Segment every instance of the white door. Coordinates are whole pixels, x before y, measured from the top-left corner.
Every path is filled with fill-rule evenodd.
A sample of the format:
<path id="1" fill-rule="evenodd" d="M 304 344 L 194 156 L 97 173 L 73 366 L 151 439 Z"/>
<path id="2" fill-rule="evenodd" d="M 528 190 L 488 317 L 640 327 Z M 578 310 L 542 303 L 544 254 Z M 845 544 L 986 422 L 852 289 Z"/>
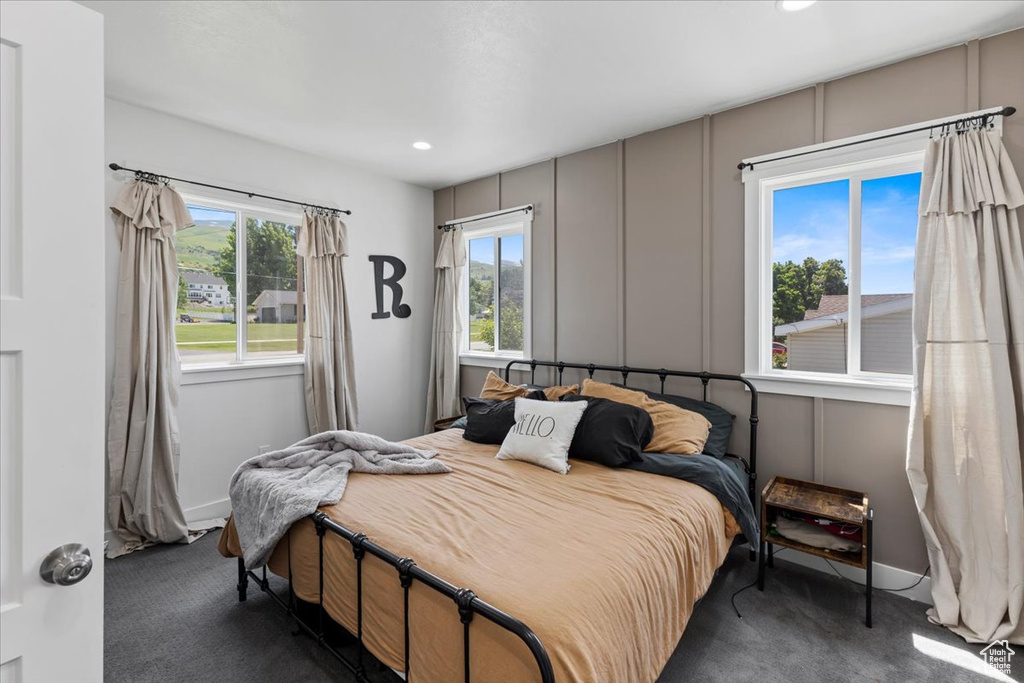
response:
<path id="1" fill-rule="evenodd" d="M 23 2 L 0 1 L 0 682 L 81 682 L 102 680 L 104 481 L 104 343 L 103 28 L 101 15 L 72 2 Z M 80 544 L 91 550 L 92 572 L 71 586 L 48 583 L 41 577 L 40 564 L 51 551 L 66 544 Z M 72 583 L 83 575 L 82 553 L 70 554 L 57 568 L 56 577 Z"/>

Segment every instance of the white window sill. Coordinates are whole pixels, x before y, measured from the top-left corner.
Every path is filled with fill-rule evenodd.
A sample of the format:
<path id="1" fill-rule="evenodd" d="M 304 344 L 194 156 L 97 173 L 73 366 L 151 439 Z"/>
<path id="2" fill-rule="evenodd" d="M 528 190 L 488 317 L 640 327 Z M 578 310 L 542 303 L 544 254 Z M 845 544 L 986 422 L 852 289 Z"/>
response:
<path id="1" fill-rule="evenodd" d="M 459 361 L 461 365 L 495 368 L 505 368 L 510 361 L 517 360 L 524 360 L 524 356 L 520 355 L 512 356 L 508 356 L 489 354 L 465 354 L 460 354 Z"/>
<path id="2" fill-rule="evenodd" d="M 751 381 L 760 393 L 766 393 L 813 397 L 888 405 L 909 406 L 912 392 L 912 378 L 900 379 L 864 379 L 849 377 L 823 378 L 812 374 L 795 375 L 743 373 L 743 377 Z"/>
<path id="3" fill-rule="evenodd" d="M 296 375 L 302 375 L 304 371 L 304 359 L 301 355 L 270 360 L 228 363 L 182 365 L 181 385 L 188 385 L 247 380 Z"/>

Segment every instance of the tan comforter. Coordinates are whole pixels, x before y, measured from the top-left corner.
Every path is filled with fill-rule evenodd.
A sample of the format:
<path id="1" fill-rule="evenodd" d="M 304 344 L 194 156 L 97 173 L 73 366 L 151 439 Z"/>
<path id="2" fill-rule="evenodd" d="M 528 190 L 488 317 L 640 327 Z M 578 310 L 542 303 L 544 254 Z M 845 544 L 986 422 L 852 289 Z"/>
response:
<path id="1" fill-rule="evenodd" d="M 479 597 L 525 622 L 546 646 L 558 683 L 654 681 L 677 645 L 697 599 L 704 594 L 738 530 L 735 521 L 712 494 L 695 485 L 671 478 L 572 460 L 571 473 L 563 476 L 530 464 L 493 458 L 498 448 L 464 441 L 461 430 L 447 430 L 407 441 L 418 448 L 436 449 L 454 473 L 412 477 L 353 475 L 341 503 L 321 508 L 333 519 L 454 584 L 472 589 Z M 462 630 L 453 601 L 415 582 L 410 594 L 411 674 L 414 680 L 446 683 L 462 679 Z M 402 590 L 395 569 L 368 555 L 364 562 L 364 640 L 369 650 L 388 666 L 401 671 L 404 665 Z M 540 680 L 535 663 L 524 643 L 478 615 L 471 626 L 472 676 L 477 681 L 509 683 Z M 349 543 L 328 532 L 325 541 L 325 606 L 332 618 L 355 633 L 355 564 Z M 280 542 L 270 562 L 271 571 L 287 577 L 290 544 L 295 592 L 303 601 L 318 601 L 317 541 L 311 520 L 303 520 Z M 224 556 L 239 555 L 234 526 L 229 522 L 219 542 Z"/>

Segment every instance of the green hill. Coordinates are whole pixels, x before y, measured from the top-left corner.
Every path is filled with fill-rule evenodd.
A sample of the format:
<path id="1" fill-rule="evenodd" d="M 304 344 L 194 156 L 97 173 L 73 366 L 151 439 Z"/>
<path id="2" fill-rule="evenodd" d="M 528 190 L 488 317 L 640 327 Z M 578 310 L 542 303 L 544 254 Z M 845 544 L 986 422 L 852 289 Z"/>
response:
<path id="1" fill-rule="evenodd" d="M 195 226 L 179 231 L 175 234 L 175 243 L 178 256 L 179 266 L 184 269 L 205 271 L 210 272 L 217 261 L 221 250 L 227 245 L 227 237 L 233 224 L 221 221 L 197 221 Z"/>
<path id="2" fill-rule="evenodd" d="M 477 261 L 470 260 L 469 266 L 470 268 L 470 278 L 478 280 L 490 280 L 493 276 L 493 264 Z M 505 269 L 521 269 L 523 265 L 519 262 L 507 261 L 503 261 L 501 266 Z"/>

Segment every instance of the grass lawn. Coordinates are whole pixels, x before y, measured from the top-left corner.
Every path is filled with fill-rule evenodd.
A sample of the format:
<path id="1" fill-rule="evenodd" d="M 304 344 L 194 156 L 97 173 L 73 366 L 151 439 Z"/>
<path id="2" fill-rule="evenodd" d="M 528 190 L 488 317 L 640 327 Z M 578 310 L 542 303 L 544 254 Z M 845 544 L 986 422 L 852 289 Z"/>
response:
<path id="1" fill-rule="evenodd" d="M 179 323 L 175 325 L 178 348 L 183 351 L 234 351 L 236 343 L 236 325 L 229 323 Z M 296 351 L 297 324 L 247 323 L 248 350 L 253 352 Z"/>

